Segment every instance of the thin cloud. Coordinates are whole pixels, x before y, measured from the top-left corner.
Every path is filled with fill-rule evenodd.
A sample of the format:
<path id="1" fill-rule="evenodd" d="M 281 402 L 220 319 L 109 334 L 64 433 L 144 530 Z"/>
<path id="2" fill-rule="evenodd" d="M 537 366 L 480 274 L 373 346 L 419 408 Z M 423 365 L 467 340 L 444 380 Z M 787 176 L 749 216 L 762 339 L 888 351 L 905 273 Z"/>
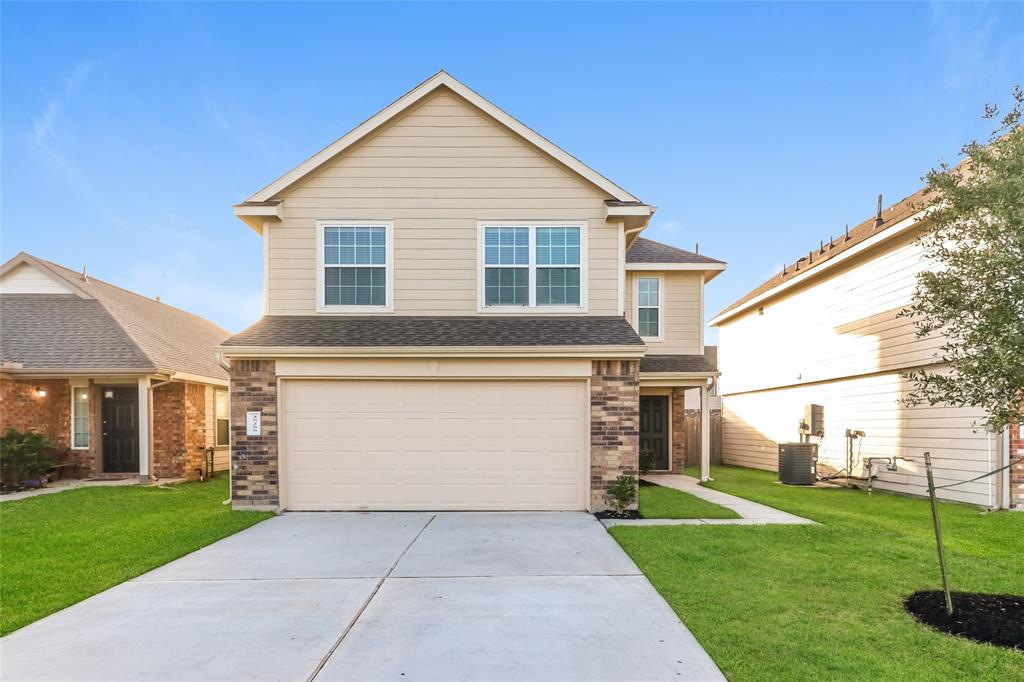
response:
<path id="1" fill-rule="evenodd" d="M 95 66 L 95 60 L 76 64 L 64 78 L 61 90 L 55 95 L 50 96 L 43 111 L 31 120 L 32 136 L 36 143 L 41 143 L 49 137 L 64 105 L 84 81 Z"/>

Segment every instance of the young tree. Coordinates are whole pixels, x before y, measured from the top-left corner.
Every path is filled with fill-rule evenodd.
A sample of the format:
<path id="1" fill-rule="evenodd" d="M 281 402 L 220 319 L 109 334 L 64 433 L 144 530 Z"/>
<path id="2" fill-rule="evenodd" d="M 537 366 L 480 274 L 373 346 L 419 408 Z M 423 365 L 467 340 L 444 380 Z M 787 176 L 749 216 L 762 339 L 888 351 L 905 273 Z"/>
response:
<path id="1" fill-rule="evenodd" d="M 998 120 L 999 125 L 986 143 L 970 142 L 961 149 L 967 161 L 952 169 L 944 164 L 926 174 L 926 203 L 931 209 L 926 219 L 926 232 L 918 239 L 926 254 L 938 267 L 920 275 L 913 302 L 903 313 L 914 320 L 918 339 L 939 332 L 947 339 L 937 355 L 949 371 L 918 370 L 906 373 L 914 388 L 903 401 L 907 406 L 945 404 L 978 406 L 987 410 L 986 425 L 996 430 L 1020 421 L 1024 407 L 1024 128 L 1021 124 L 1024 93 L 1017 85 L 1010 110 L 1001 116 L 995 105 L 985 105 L 985 118 Z"/>

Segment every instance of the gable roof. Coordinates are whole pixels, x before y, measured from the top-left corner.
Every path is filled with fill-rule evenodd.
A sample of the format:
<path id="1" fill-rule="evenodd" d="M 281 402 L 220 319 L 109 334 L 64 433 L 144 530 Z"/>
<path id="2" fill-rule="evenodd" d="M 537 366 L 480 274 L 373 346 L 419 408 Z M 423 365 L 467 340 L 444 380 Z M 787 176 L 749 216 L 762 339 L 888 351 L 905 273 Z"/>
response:
<path id="1" fill-rule="evenodd" d="M 873 217 L 848 230 L 837 239 L 833 239 L 827 244 L 822 243 L 791 264 L 784 266 L 783 270 L 719 312 L 708 322 L 713 327 L 739 313 L 741 308 L 798 278 L 805 279 L 810 272 L 812 277 L 818 274 L 818 268 L 878 235 L 883 234 L 895 226 L 899 225 L 923 212 L 926 208 L 925 190 L 923 189 L 890 206 L 881 213 L 881 220 Z M 896 235 L 895 230 L 885 236 Z"/>
<path id="2" fill-rule="evenodd" d="M 440 88 L 447 88 L 467 101 L 527 141 L 610 195 L 616 200 L 628 202 L 640 202 L 637 198 L 607 178 L 583 163 L 493 104 L 446 72 L 441 70 L 365 121 L 348 133 L 254 194 L 235 208 L 249 208 L 268 209 L 267 202 L 273 200 L 281 192 L 315 171 L 348 148 L 365 138 L 412 106 Z"/>
<path id="3" fill-rule="evenodd" d="M 0 362 L 18 364 L 22 370 L 76 369 L 81 370 L 108 369 L 179 372 L 226 381 L 227 375 L 214 356 L 214 348 L 231 335 L 226 330 L 201 317 L 22 252 L 0 268 L 0 276 L 23 263 L 38 268 L 68 285 L 75 294 L 0 294 L 0 315 L 4 319 L 0 329 Z"/>
<path id="4" fill-rule="evenodd" d="M 725 265 L 724 261 L 711 258 L 700 254 L 642 237 L 638 237 L 626 254 L 626 263 L 668 263 L 691 264 L 718 264 Z"/>

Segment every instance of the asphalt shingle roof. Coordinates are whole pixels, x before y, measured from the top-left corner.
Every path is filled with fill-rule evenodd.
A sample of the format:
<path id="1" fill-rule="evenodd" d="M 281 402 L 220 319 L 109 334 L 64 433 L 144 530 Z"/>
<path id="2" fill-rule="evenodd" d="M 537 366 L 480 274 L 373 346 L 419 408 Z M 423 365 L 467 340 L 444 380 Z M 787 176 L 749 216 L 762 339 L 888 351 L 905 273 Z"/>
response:
<path id="1" fill-rule="evenodd" d="M 445 346 L 449 347 L 502 346 L 644 345 L 642 341 L 623 317 L 582 316 L 572 317 L 504 317 L 418 316 L 376 317 L 266 316 L 245 330 L 224 342 L 224 346 L 357 347 Z"/>
<path id="2" fill-rule="evenodd" d="M 640 373 L 700 373 L 717 372 L 717 367 L 714 358 L 715 347 L 707 347 L 705 355 L 696 354 L 682 355 L 647 355 L 640 360 Z"/>
<path id="3" fill-rule="evenodd" d="M 626 257 L 626 263 L 676 263 L 699 264 L 725 264 L 722 261 L 642 237 L 638 237 L 627 252 Z"/>
<path id="4" fill-rule="evenodd" d="M 212 378 L 227 379 L 227 375 L 215 359 L 213 349 L 230 335 L 226 330 L 203 318 L 97 279 L 47 261 L 38 261 L 51 272 L 94 298 L 88 299 L 72 294 L 0 294 L 0 360 L 20 364 L 27 369 L 155 369 L 190 373 Z"/>

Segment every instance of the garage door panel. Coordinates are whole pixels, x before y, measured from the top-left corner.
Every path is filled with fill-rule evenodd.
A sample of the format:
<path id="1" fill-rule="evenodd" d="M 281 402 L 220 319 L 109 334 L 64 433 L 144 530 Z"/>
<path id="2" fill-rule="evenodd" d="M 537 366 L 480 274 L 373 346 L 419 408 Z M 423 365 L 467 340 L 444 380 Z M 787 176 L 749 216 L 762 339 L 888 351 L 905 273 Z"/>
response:
<path id="1" fill-rule="evenodd" d="M 282 395 L 282 458 L 287 507 L 296 509 L 585 509 L 588 485 L 586 384 L 579 381 L 461 381 L 285 380 Z"/>

